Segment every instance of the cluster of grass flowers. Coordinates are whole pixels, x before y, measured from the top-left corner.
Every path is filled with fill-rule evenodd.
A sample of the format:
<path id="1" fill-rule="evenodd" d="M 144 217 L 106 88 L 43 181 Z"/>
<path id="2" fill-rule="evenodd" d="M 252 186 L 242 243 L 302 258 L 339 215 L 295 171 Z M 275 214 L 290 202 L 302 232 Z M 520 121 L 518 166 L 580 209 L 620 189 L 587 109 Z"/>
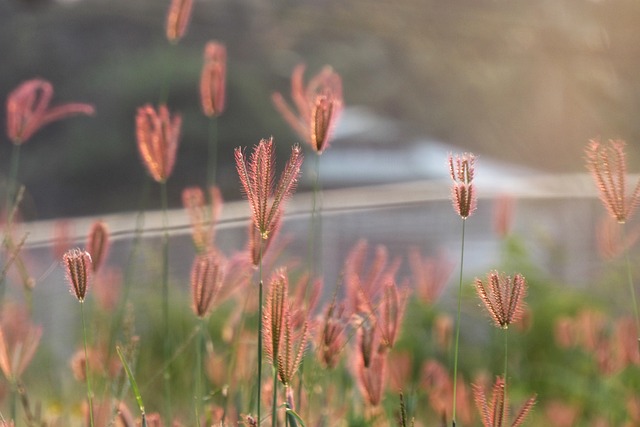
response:
<path id="1" fill-rule="evenodd" d="M 232 153 L 217 153 L 217 122 L 225 111 L 227 59 L 234 57 L 219 40 L 204 45 L 204 61 L 199 84 L 202 113 L 210 120 L 206 188 L 190 187 L 182 191 L 182 202 L 190 222 L 192 263 L 189 275 L 171 276 L 169 253 L 172 245 L 167 186 L 176 161 L 183 117 L 169 106 L 170 74 L 166 74 L 158 107 L 146 103 L 135 113 L 135 133 L 142 166 L 159 186 L 163 217 L 159 245 L 144 245 L 144 222 L 140 220 L 122 267 L 110 259 L 113 244 L 108 224 L 98 219 L 89 228 L 85 245 L 65 239 L 65 225 L 59 227 L 55 268 L 65 273 L 68 286 L 79 303 L 78 348 L 65 366 L 47 366 L 42 341 L 45 328 L 37 323 L 31 297 L 38 292 L 36 274 L 30 271 L 28 235 L 20 219 L 23 188 L 20 184 L 18 149 L 46 124 L 75 114 L 94 115 L 93 106 L 77 102 L 49 108 L 54 89 L 43 79 L 28 80 L 7 96 L 7 138 L 14 146 L 3 209 L 2 291 L 0 295 L 0 425 L 9 426 L 189 426 L 430 426 L 626 426 L 640 425 L 639 320 L 633 278 L 633 247 L 640 232 L 623 230 L 640 202 L 640 183 L 628 193 L 625 146 L 622 141 L 589 142 L 585 160 L 615 227 L 608 223 L 598 231 L 600 246 L 613 265 L 607 296 L 617 294 L 616 258 L 623 257 L 633 316 L 609 317 L 604 304 L 599 306 L 551 283 L 531 265 L 510 227 L 515 213 L 513 198 L 499 198 L 494 218 L 497 237 L 504 242 L 505 258 L 482 278 L 468 279 L 465 264 L 465 233 L 479 207 L 475 182 L 476 158 L 471 152 L 442 159 L 443 169 L 449 168 L 454 213 L 462 221 L 455 308 L 441 300 L 457 264 L 444 251 L 425 255 L 417 246 L 395 253 L 382 243 L 362 239 L 351 242 L 337 284 L 324 281 L 325 263 L 317 252 L 322 217 L 319 157 L 327 149 L 344 104 L 341 76 L 328 66 L 303 84 L 304 64 L 294 68 L 291 79 L 293 110 L 279 93 L 272 95 L 275 107 L 316 158 L 309 232 L 284 239 L 279 235 L 286 222 L 286 205 L 303 173 L 304 146 L 293 142 L 288 159 L 279 169 L 273 136 L 238 147 Z M 216 183 L 218 158 L 236 164 L 237 183 L 246 199 L 246 245 L 231 250 L 220 241 L 218 222 L 224 203 Z M 166 35 L 173 50 L 186 35 L 193 5 L 190 0 L 172 0 L 167 16 Z M 56 396 L 42 391 L 44 378 L 74 378 L 72 386 L 60 386 Z M 288 242 L 309 239 L 307 256 L 290 252 Z M 144 284 L 136 270 L 142 249 L 146 260 Z"/>

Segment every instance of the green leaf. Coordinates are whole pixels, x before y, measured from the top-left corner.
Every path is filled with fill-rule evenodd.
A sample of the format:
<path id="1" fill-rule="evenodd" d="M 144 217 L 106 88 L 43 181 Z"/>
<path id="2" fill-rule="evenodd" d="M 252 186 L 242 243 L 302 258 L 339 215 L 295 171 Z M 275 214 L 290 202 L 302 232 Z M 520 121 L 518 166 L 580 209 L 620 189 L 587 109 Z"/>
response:
<path id="1" fill-rule="evenodd" d="M 146 425 L 146 421 L 145 412 L 143 401 L 136 381 L 130 368 L 125 359 L 119 346 L 116 346 L 116 350 L 124 368 L 127 375 L 128 379 L 142 415 L 142 419 L 143 427 Z"/>

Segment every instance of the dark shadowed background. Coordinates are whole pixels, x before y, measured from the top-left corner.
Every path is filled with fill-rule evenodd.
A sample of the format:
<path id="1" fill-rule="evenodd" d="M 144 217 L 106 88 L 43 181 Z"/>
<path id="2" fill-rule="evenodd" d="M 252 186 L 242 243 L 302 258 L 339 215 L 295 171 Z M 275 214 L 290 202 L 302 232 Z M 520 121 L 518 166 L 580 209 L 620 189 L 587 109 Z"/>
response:
<path id="1" fill-rule="evenodd" d="M 388 153 L 416 148 L 415 141 L 440 141 L 487 158 L 549 172 L 583 171 L 583 149 L 589 137 L 622 138 L 630 143 L 631 171 L 638 171 L 640 131 L 640 72 L 640 2 L 634 0 L 588 1 L 540 0 L 536 1 L 442 0 L 278 0 L 196 0 L 190 28 L 178 45 L 170 46 L 163 33 L 168 0 L 97 0 L 55 1 L 0 0 L 0 95 L 2 99 L 23 80 L 39 76 L 54 83 L 54 104 L 74 101 L 95 103 L 97 116 L 72 118 L 48 126 L 22 147 L 19 177 L 28 190 L 24 211 L 27 219 L 99 214 L 140 209 L 147 178 L 135 146 L 134 117 L 137 106 L 158 102 L 164 81 L 169 81 L 169 108 L 183 115 L 183 134 L 174 176 L 168 181 L 171 207 L 180 206 L 180 192 L 187 185 L 204 185 L 208 121 L 199 110 L 198 85 L 204 44 L 212 38 L 224 42 L 228 50 L 228 108 L 219 120 L 219 182 L 227 199 L 240 197 L 231 152 L 236 145 L 250 146 L 273 134 L 283 157 L 297 139 L 271 105 L 270 95 L 275 89 L 289 95 L 289 73 L 298 62 L 307 62 L 307 78 L 329 63 L 343 78 L 346 112 L 325 171 L 342 168 L 340 151 L 361 152 L 364 161 L 376 152 Z M 0 150 L 0 176 L 6 181 L 11 146 L 3 129 Z M 369 119 L 361 132 L 346 132 L 361 120 L 363 111 Z M 387 179 L 383 167 L 405 160 L 401 155 L 396 160 L 371 166 Z M 146 208 L 157 207 L 156 186 L 151 186 Z M 368 174 L 347 184 L 366 184 L 377 179 Z M 325 175 L 328 186 L 340 185 L 339 181 Z M 311 178 L 303 176 L 301 186 L 308 187 Z M 401 175 L 394 180 L 412 179 Z"/>

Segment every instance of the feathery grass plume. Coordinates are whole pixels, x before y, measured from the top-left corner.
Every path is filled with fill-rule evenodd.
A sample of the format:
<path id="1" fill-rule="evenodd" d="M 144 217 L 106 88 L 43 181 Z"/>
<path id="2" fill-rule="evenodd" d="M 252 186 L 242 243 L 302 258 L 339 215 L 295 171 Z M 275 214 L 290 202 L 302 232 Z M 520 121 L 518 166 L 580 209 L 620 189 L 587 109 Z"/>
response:
<path id="1" fill-rule="evenodd" d="M 193 4 L 193 0 L 171 0 L 170 6 L 168 11 L 166 23 L 166 38 L 172 43 L 176 43 L 184 36 L 191 18 L 191 12 Z"/>
<path id="2" fill-rule="evenodd" d="M 476 199 L 475 188 L 472 183 L 474 176 L 474 171 L 475 156 L 470 153 L 465 153 L 461 156 L 456 154 L 455 158 L 451 153 L 449 156 L 449 167 L 450 175 L 453 181 L 452 192 L 452 202 L 455 210 L 461 218 L 466 219 L 475 211 L 477 203 Z"/>
<path id="3" fill-rule="evenodd" d="M 503 239 L 510 233 L 514 215 L 515 205 L 515 199 L 513 196 L 506 194 L 502 194 L 494 201 L 493 224 L 493 229 L 497 236 Z"/>
<path id="4" fill-rule="evenodd" d="M 407 413 L 406 406 L 404 400 L 404 396 L 402 392 L 402 390 L 399 395 L 400 399 L 400 410 L 398 423 L 399 427 L 414 427 L 415 423 L 415 419 L 411 417 L 411 421 L 409 424 L 407 417 Z"/>
<path id="5" fill-rule="evenodd" d="M 91 275 L 92 269 L 91 265 L 92 261 L 90 254 L 86 251 L 75 248 L 65 253 L 63 257 L 63 262 L 71 292 L 80 302 L 84 301 L 89 284 L 89 280 Z"/>
<path id="6" fill-rule="evenodd" d="M 7 99 L 7 135 L 13 144 L 20 145 L 28 140 L 42 127 L 49 123 L 77 114 L 93 115 L 96 111 L 92 105 L 83 103 L 69 103 L 50 108 L 49 104 L 53 96 L 53 87 L 50 82 L 40 79 L 32 79 L 22 83 L 10 93 Z"/>
<path id="7" fill-rule="evenodd" d="M 92 224 L 88 237 L 87 246 L 87 251 L 91 254 L 92 264 L 92 268 L 93 274 L 97 272 L 107 258 L 110 246 L 110 236 L 107 224 L 102 221 L 97 221 Z"/>
<path id="8" fill-rule="evenodd" d="M 171 174 L 174 166 L 178 147 L 181 125 L 181 116 L 176 114 L 172 117 L 166 105 L 160 105 L 157 111 L 150 103 L 138 109 L 136 117 L 136 132 L 138 149 L 144 164 L 152 178 L 159 183 L 164 183 Z"/>
<path id="9" fill-rule="evenodd" d="M 365 320 L 358 328 L 357 333 L 357 347 L 351 354 L 351 369 L 358 388 L 366 404 L 369 409 L 377 407 L 380 405 L 388 376 L 386 374 L 388 353 L 385 347 L 381 345 L 379 330 L 374 323 Z M 369 413 L 375 414 L 375 410 Z"/>
<path id="10" fill-rule="evenodd" d="M 446 368 L 438 361 L 432 359 L 427 361 L 422 365 L 421 378 L 421 386 L 427 393 L 429 397 L 429 404 L 434 411 L 440 416 L 443 421 L 442 425 L 446 425 L 446 420 L 452 417 L 452 403 L 451 396 L 454 389 L 452 380 Z M 463 378 L 459 377 L 455 388 L 458 406 L 457 419 L 461 420 L 463 425 L 472 425 L 473 419 L 472 397 L 467 385 Z"/>
<path id="11" fill-rule="evenodd" d="M 239 147 L 235 149 L 236 166 L 243 190 L 248 200 L 252 214 L 252 220 L 264 243 L 280 221 L 285 200 L 292 194 L 296 185 L 303 159 L 302 151 L 297 144 L 293 146 L 291 155 L 274 188 L 275 176 L 275 154 L 273 144 L 273 137 L 268 140 L 262 139 L 254 149 L 250 158 L 246 159 L 243 149 Z M 263 291 L 262 270 L 262 264 L 263 244 L 258 244 L 259 274 L 258 298 L 259 314 L 258 349 L 258 357 L 257 418 L 260 419 L 262 362 L 262 344 L 263 332 L 262 295 Z"/>
<path id="12" fill-rule="evenodd" d="M 504 330 L 504 366 L 501 389 L 504 395 L 506 389 L 508 362 L 508 327 L 522 318 L 524 311 L 524 297 L 526 296 L 527 288 L 526 279 L 520 274 L 516 274 L 512 277 L 492 271 L 488 273 L 488 282 L 487 286 L 478 278 L 475 279 L 475 287 L 478 295 L 491 317 L 496 326 Z"/>
<path id="13" fill-rule="evenodd" d="M 214 300 L 217 296 L 223 283 L 224 268 L 221 258 L 213 249 L 206 253 L 197 255 L 194 261 L 191 272 L 192 307 L 194 312 L 200 319 L 200 327 L 196 350 L 196 368 L 195 409 L 196 419 L 199 424 L 200 420 L 200 414 L 201 406 L 204 401 L 202 384 L 203 374 L 203 356 L 205 352 L 206 333 L 206 324 L 204 319 L 209 315 Z"/>
<path id="14" fill-rule="evenodd" d="M 557 400 L 553 400 L 545 405 L 544 412 L 546 417 L 553 426 L 560 427 L 572 427 L 576 425 L 579 419 L 580 409 L 574 404 L 570 404 Z"/>
<path id="15" fill-rule="evenodd" d="M 339 115 L 340 110 L 342 107 L 340 103 L 329 94 L 317 95 L 312 111 L 311 124 L 312 125 L 310 140 L 312 148 L 321 155 L 324 149 L 328 147 L 331 136 Z"/>
<path id="16" fill-rule="evenodd" d="M 332 132 L 343 108 L 342 79 L 331 67 L 326 66 L 305 85 L 303 79 L 305 64 L 299 64 L 294 68 L 291 79 L 291 97 L 297 112 L 293 111 L 281 94 L 277 92 L 272 95 L 272 100 L 276 108 L 291 127 L 303 140 L 310 144 L 314 151 L 320 154 L 328 147 Z"/>
<path id="17" fill-rule="evenodd" d="M 398 288 L 395 282 L 391 282 L 386 284 L 383 289 L 383 293 L 380 304 L 379 323 L 382 345 L 388 349 L 393 348 L 397 339 L 403 319 L 408 295 L 408 291 L 399 292 Z"/>
<path id="18" fill-rule="evenodd" d="M 347 322 L 344 304 L 337 304 L 335 296 L 326 310 L 322 320 L 322 326 L 319 330 L 317 350 L 318 348 L 318 357 L 322 365 L 330 369 L 334 369 L 337 365 L 341 354 L 346 342 L 346 333 Z"/>
<path id="19" fill-rule="evenodd" d="M 289 284 L 288 279 L 284 270 L 280 269 L 274 273 L 269 285 L 269 289 L 265 303 L 264 316 L 264 328 L 263 330 L 265 347 L 264 348 L 266 356 L 273 365 L 277 365 L 278 353 L 280 349 L 280 344 L 283 333 L 285 318 L 285 313 L 288 309 L 288 288 Z"/>
<path id="20" fill-rule="evenodd" d="M 408 260 L 412 275 L 412 280 L 418 295 L 423 302 L 430 305 L 434 304 L 439 298 L 453 271 L 454 264 L 444 252 L 440 252 L 435 256 L 429 256 L 423 257 L 417 247 L 413 247 L 409 249 Z"/>
<path id="21" fill-rule="evenodd" d="M 281 216 L 276 218 L 276 222 L 273 224 L 272 229 L 266 240 L 263 240 L 259 230 L 252 221 L 249 223 L 249 227 L 247 231 L 247 251 L 254 267 L 258 267 L 261 263 L 273 241 L 276 240 L 280 229 L 281 222 Z"/>
<path id="22" fill-rule="evenodd" d="M 611 216 L 619 223 L 625 223 L 640 203 L 640 180 L 636 185 L 633 191 L 628 195 L 626 188 L 627 169 L 626 164 L 625 142 L 621 140 L 609 140 L 605 145 L 596 139 L 590 141 L 585 151 L 586 155 L 586 167 L 591 173 L 597 186 L 601 200 Z"/>
<path id="23" fill-rule="evenodd" d="M 624 317 L 616 320 L 614 328 L 614 334 L 612 338 L 616 355 L 619 360 L 619 366 L 624 367 L 640 364 L 640 352 L 637 345 L 636 345 L 637 333 L 633 319 L 629 317 Z"/>
<path id="24" fill-rule="evenodd" d="M 492 271 L 487 275 L 488 281 L 487 286 L 478 278 L 475 279 L 475 287 L 478 295 L 482 301 L 495 324 L 500 328 L 507 329 L 509 325 L 520 320 L 523 314 L 524 300 L 527 290 L 527 286 L 525 278 L 520 274 L 516 274 L 512 277 Z"/>
<path id="25" fill-rule="evenodd" d="M 598 223 L 596 227 L 596 236 L 598 252 L 605 259 L 613 259 L 624 254 L 637 243 L 640 238 L 640 227 L 636 226 L 631 229 L 622 230 L 616 220 L 609 216 L 604 216 Z"/>
<path id="26" fill-rule="evenodd" d="M 212 304 L 218 293 L 223 283 L 224 272 L 224 268 L 218 255 L 215 251 L 211 251 L 204 254 L 197 255 L 193 263 L 191 274 L 192 306 L 194 312 L 198 317 L 203 318 L 207 316 L 211 310 Z"/>
<path id="27" fill-rule="evenodd" d="M 452 317 L 446 314 L 439 314 L 434 318 L 433 325 L 433 333 L 437 347 L 441 350 L 445 352 L 449 352 L 451 347 L 453 332 L 453 321 Z"/>
<path id="28" fill-rule="evenodd" d="M 508 424 L 508 402 L 505 389 L 504 378 L 497 377 L 493 386 L 491 401 L 489 404 L 483 387 L 473 385 L 473 392 L 476 405 L 481 417 L 481 421 L 484 427 L 500 427 L 508 425 L 512 427 L 518 427 L 523 423 L 536 402 L 536 395 L 530 397 L 523 405 L 511 424 Z"/>
<path id="29" fill-rule="evenodd" d="M 374 311 L 375 301 L 379 295 L 379 291 L 388 283 L 395 281 L 395 276 L 401 264 L 400 258 L 395 258 L 390 262 L 387 248 L 379 244 L 375 249 L 374 259 L 369 264 L 365 265 L 369 246 L 366 240 L 362 239 L 357 242 L 349 251 L 344 264 L 344 277 L 346 288 L 346 299 L 350 312 L 356 314 L 369 314 Z"/>
<path id="30" fill-rule="evenodd" d="M 204 253 L 212 248 L 215 238 L 215 229 L 223 204 L 222 196 L 218 187 L 211 187 L 209 190 L 209 203 L 205 199 L 204 191 L 197 187 L 190 187 L 184 189 L 182 193 L 182 200 L 184 208 L 186 209 L 190 220 L 194 245 L 198 253 Z"/>
<path id="31" fill-rule="evenodd" d="M 263 335 L 264 349 L 268 359 L 274 367 L 273 399 L 272 408 L 272 426 L 276 425 L 277 392 L 276 375 L 285 388 L 285 393 L 289 398 L 289 409 L 294 409 L 292 396 L 288 392 L 291 386 L 293 378 L 300 365 L 306 346 L 309 330 L 309 324 L 306 319 L 300 324 L 296 325 L 295 318 L 296 312 L 293 308 L 288 292 L 289 284 L 285 269 L 279 269 L 274 274 L 271 280 L 264 310 Z"/>
<path id="32" fill-rule="evenodd" d="M 66 274 L 72 292 L 80 302 L 82 323 L 84 348 L 87 392 L 87 397 L 89 409 L 91 427 L 95 426 L 94 424 L 91 383 L 90 377 L 89 360 L 87 346 L 87 337 L 84 310 L 84 301 L 89 285 L 89 280 L 92 270 L 91 263 L 91 257 L 89 253 L 76 248 L 71 250 L 64 254 L 63 258 L 63 262 L 66 268 Z"/>
<path id="33" fill-rule="evenodd" d="M 239 147 L 235 149 L 236 168 L 240 178 L 243 191 L 249 202 L 252 214 L 252 219 L 263 240 L 267 239 L 281 216 L 284 201 L 290 196 L 295 189 L 303 159 L 302 151 L 298 145 L 293 145 L 291 156 L 274 188 L 275 164 L 275 153 L 273 143 L 273 138 L 261 140 L 259 144 L 255 147 L 249 159 L 247 159 L 243 149 Z"/>
<path id="34" fill-rule="evenodd" d="M 624 150 L 625 142 L 621 140 L 609 140 L 606 145 L 597 140 L 590 140 L 586 150 L 587 167 L 593 176 L 599 191 L 600 198 L 611 216 L 622 226 L 626 223 L 640 203 L 640 180 L 631 193 L 627 195 L 626 184 L 626 154 Z M 626 264 L 627 280 L 636 322 L 636 330 L 640 333 L 640 313 L 638 307 L 635 288 L 633 282 L 631 263 L 623 240 L 620 244 L 623 248 Z M 640 334 L 637 342 L 640 347 Z"/>
<path id="35" fill-rule="evenodd" d="M 475 187 L 472 183 L 475 172 L 475 156 L 470 153 L 466 153 L 454 157 L 451 153 L 448 159 L 450 175 L 453 182 L 451 191 L 453 207 L 462 220 L 461 246 L 460 257 L 460 270 L 458 288 L 457 307 L 456 326 L 454 350 L 453 387 L 452 426 L 455 427 L 456 423 L 457 399 L 457 386 L 458 382 L 457 378 L 458 364 L 461 309 L 462 280 L 463 276 L 465 233 L 466 219 L 475 211 L 477 202 L 476 201 Z"/>
<path id="36" fill-rule="evenodd" d="M 206 44 L 204 51 L 204 62 L 201 74 L 200 85 L 200 94 L 203 113 L 208 117 L 220 116 L 225 108 L 226 68 L 227 55 L 226 48 L 223 44 L 216 41 L 211 41 Z"/>
<path id="37" fill-rule="evenodd" d="M 34 325 L 30 319 L 27 309 L 22 307 L 11 304 L 4 304 L 0 321 L 0 369 L 9 382 L 13 384 L 17 382 L 31 361 L 38 347 L 42 334 L 42 327 Z"/>

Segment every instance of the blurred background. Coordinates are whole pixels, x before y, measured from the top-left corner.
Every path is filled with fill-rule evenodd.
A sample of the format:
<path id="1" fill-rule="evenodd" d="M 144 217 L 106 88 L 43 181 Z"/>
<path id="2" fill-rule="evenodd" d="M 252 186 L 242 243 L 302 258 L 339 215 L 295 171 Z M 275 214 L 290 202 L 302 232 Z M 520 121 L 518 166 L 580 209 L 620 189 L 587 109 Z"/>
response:
<path id="1" fill-rule="evenodd" d="M 206 150 L 208 122 L 200 110 L 198 87 L 204 44 L 213 38 L 226 44 L 228 51 L 227 109 L 219 119 L 219 181 L 227 200 L 240 197 L 232 156 L 234 146 L 250 146 L 273 134 L 281 153 L 281 161 L 297 138 L 272 106 L 270 94 L 278 90 L 288 97 L 290 73 L 297 63 L 307 63 L 306 80 L 328 63 L 343 77 L 346 109 L 331 148 L 323 155 L 322 176 L 325 188 L 413 180 L 446 176 L 446 150 L 466 150 L 519 171 L 584 172 L 583 148 L 590 137 L 627 139 L 632 165 L 640 159 L 637 148 L 640 137 L 640 75 L 636 69 L 640 58 L 640 3 L 634 0 L 589 1 L 389 0 L 281 0 L 270 2 L 254 0 L 196 0 L 188 33 L 177 45 L 169 45 L 163 33 L 168 0 L 0 0 L 0 97 L 4 98 L 22 81 L 39 76 L 52 82 L 55 89 L 53 105 L 72 101 L 93 103 L 98 111 L 95 117 L 76 117 L 49 125 L 21 147 L 20 178 L 28 190 L 24 211 L 27 220 L 139 210 L 146 174 L 140 162 L 135 143 L 134 118 L 137 106 L 158 102 L 163 80 L 169 79 L 169 108 L 183 115 L 183 133 L 174 174 L 169 181 L 169 204 L 178 208 L 183 187 L 205 184 Z M 0 176 L 6 181 L 11 146 L 3 131 L 4 143 L 0 144 Z M 302 189 L 311 187 L 308 174 L 302 178 Z M 150 197 L 146 208 L 154 208 L 158 197 Z"/>

